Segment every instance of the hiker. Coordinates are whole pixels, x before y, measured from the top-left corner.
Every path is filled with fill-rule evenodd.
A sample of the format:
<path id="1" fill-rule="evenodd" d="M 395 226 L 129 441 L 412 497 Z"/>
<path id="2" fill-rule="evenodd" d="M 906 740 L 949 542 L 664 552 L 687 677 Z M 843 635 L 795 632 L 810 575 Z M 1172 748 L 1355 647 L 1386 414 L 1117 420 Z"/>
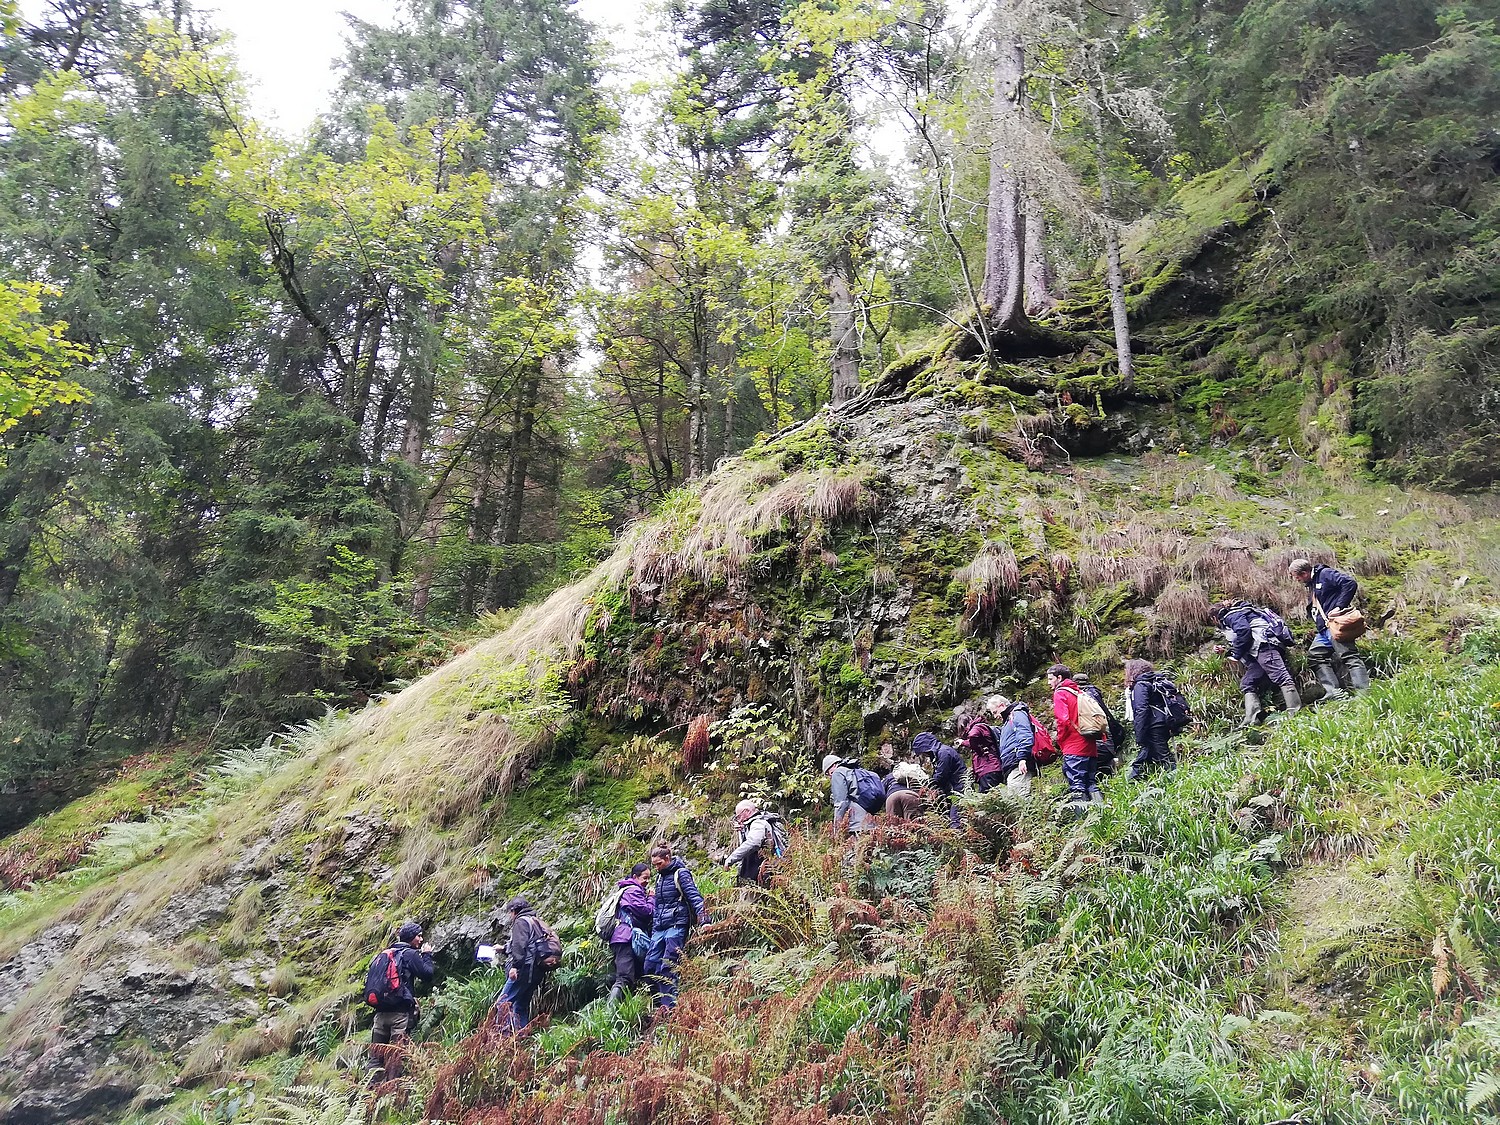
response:
<path id="1" fill-rule="evenodd" d="M 651 849 L 650 862 L 657 875 L 652 921 L 651 943 L 643 971 L 652 990 L 654 1005 L 658 1009 L 672 1008 L 676 1001 L 681 953 L 692 927 L 708 922 L 706 904 L 694 881 L 690 870 L 682 860 L 674 857 L 670 845 L 659 843 Z"/>
<path id="2" fill-rule="evenodd" d="M 1055 741 L 1061 757 L 1071 802 L 1100 802 L 1102 798 L 1097 782 L 1096 766 L 1098 754 L 1096 747 L 1097 737 L 1102 737 L 1107 727 L 1101 716 L 1095 721 L 1096 738 L 1086 737 L 1084 726 L 1084 712 L 1095 706 L 1091 696 L 1083 696 L 1069 668 L 1062 665 L 1052 665 L 1047 672 L 1047 682 L 1053 693 L 1053 712 L 1056 723 Z"/>
<path id="3" fill-rule="evenodd" d="M 912 741 L 915 754 L 933 759 L 931 786 L 944 797 L 951 827 L 956 830 L 960 827 L 959 812 L 953 798 L 965 790 L 964 764 L 957 751 L 940 740 L 931 732 L 922 732 Z"/>
<path id="4" fill-rule="evenodd" d="M 740 843 L 723 861 L 726 868 L 738 867 L 736 886 L 757 886 L 763 883 L 763 865 L 768 844 L 775 856 L 784 854 L 789 839 L 785 825 L 778 813 L 762 811 L 757 800 L 748 797 L 737 804 L 734 815 Z"/>
<path id="5" fill-rule="evenodd" d="M 492 1007 L 492 1013 L 497 1023 L 512 1032 L 523 1030 L 530 1021 L 532 1001 L 549 968 L 555 968 L 560 946 L 549 954 L 546 943 L 556 943 L 555 935 L 536 914 L 529 900 L 517 894 L 506 903 L 504 910 L 510 919 L 511 931 L 505 950 L 507 981 Z"/>
<path id="6" fill-rule="evenodd" d="M 920 766 L 912 762 L 898 762 L 886 779 L 887 796 L 884 811 L 890 817 L 901 820 L 915 820 L 922 815 L 926 807 L 926 799 L 921 791 L 930 785 L 930 777 Z"/>
<path id="7" fill-rule="evenodd" d="M 426 943 L 422 926 L 414 921 L 406 921 L 399 928 L 391 945 L 373 957 L 367 973 L 365 1000 L 375 1011 L 370 1042 L 373 1048 L 400 1043 L 409 1037 L 417 1022 L 419 1007 L 413 991 L 415 980 L 432 983 L 434 972 L 431 944 Z M 386 1052 L 371 1049 L 371 1069 L 385 1069 Z"/>
<path id="8" fill-rule="evenodd" d="M 958 744 L 970 754 L 970 766 L 976 789 L 983 794 L 1004 781 L 998 751 L 998 745 L 995 731 L 980 716 L 966 713 L 957 718 Z"/>
<path id="9" fill-rule="evenodd" d="M 633 866 L 629 875 L 617 882 L 618 895 L 613 910 L 614 925 L 608 936 L 615 972 L 608 998 L 610 1004 L 618 1003 L 639 981 L 645 956 L 648 951 L 655 897 L 648 889 L 651 867 L 647 861 L 640 861 Z"/>
<path id="10" fill-rule="evenodd" d="M 1081 692 L 1091 697 L 1103 713 L 1106 721 L 1106 732 L 1104 737 L 1096 741 L 1096 778 L 1101 781 L 1113 775 L 1119 763 L 1118 759 L 1123 753 L 1126 737 L 1126 729 L 1112 712 L 1101 689 L 1092 683 L 1085 674 L 1076 673 L 1074 679 Z"/>
<path id="11" fill-rule="evenodd" d="M 878 774 L 830 752 L 822 761 L 822 772 L 830 778 L 831 794 L 834 816 L 832 831 L 836 838 L 841 834 L 857 834 L 874 828 L 873 814 L 883 811 L 886 795 L 884 784 Z"/>
<path id="12" fill-rule="evenodd" d="M 1369 688 L 1368 670 L 1355 642 L 1364 631 L 1363 616 L 1348 622 L 1339 619 L 1352 610 L 1358 594 L 1358 583 L 1353 577 L 1333 567 L 1298 558 L 1289 563 L 1288 575 L 1308 589 L 1307 616 L 1313 621 L 1317 631 L 1308 653 L 1314 675 L 1325 691 L 1324 699 L 1335 700 L 1348 696 L 1341 682 L 1341 670 L 1353 692 L 1361 692 Z"/>
<path id="13" fill-rule="evenodd" d="M 1025 703 L 997 694 L 987 700 L 986 709 L 999 728 L 997 739 L 997 754 L 1003 779 L 1007 788 L 1013 796 L 1023 799 L 1030 796 L 1033 776 L 1040 770 L 1033 754 L 1039 731 L 1045 736 L 1045 730 L 1035 723 Z"/>
<path id="14" fill-rule="evenodd" d="M 1152 663 L 1142 659 L 1129 659 L 1124 662 L 1124 679 L 1126 687 L 1126 714 L 1132 725 L 1137 752 L 1128 776 L 1133 781 L 1141 779 L 1154 770 L 1172 771 L 1177 766 L 1170 747 L 1170 739 L 1181 727 L 1175 725 L 1170 695 L 1181 696 L 1170 677 L 1156 671 Z"/>
<path id="15" fill-rule="evenodd" d="M 1260 692 L 1272 684 L 1281 691 L 1287 715 L 1294 713 L 1302 707 L 1300 690 L 1285 658 L 1285 650 L 1292 642 L 1291 633 L 1285 622 L 1273 611 L 1241 600 L 1222 602 L 1214 611 L 1214 618 L 1221 627 L 1228 643 L 1228 654 L 1243 667 L 1240 686 L 1244 699 L 1245 714 L 1242 725 L 1248 727 L 1260 723 L 1266 714 Z"/>

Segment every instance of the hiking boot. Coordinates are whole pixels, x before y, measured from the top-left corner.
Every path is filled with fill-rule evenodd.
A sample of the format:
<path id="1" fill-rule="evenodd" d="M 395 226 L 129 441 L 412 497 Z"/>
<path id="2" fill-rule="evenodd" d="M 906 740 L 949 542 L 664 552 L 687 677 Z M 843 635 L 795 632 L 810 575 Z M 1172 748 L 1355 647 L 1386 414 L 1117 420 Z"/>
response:
<path id="1" fill-rule="evenodd" d="M 1363 659 L 1357 655 L 1346 658 L 1345 663 L 1352 692 L 1358 693 L 1368 690 L 1370 686 L 1370 681 L 1368 669 Z"/>
<path id="2" fill-rule="evenodd" d="M 1348 693 L 1344 690 L 1339 680 L 1337 672 L 1331 663 L 1321 663 L 1314 666 L 1315 677 L 1324 690 L 1323 700 L 1330 701 L 1346 698 Z"/>
<path id="3" fill-rule="evenodd" d="M 1253 692 L 1245 692 L 1244 697 L 1245 712 L 1243 721 L 1240 725 L 1242 729 L 1257 726 L 1264 717 L 1264 707 L 1258 694 Z"/>

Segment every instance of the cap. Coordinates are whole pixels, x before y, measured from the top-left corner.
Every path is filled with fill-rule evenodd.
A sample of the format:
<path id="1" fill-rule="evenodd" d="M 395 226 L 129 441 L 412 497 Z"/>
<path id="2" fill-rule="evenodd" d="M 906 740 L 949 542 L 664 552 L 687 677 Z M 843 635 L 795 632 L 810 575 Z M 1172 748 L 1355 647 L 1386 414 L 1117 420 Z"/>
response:
<path id="1" fill-rule="evenodd" d="M 833 769 L 840 764 L 842 760 L 839 755 L 831 753 L 823 757 L 821 772 L 826 775 Z"/>
<path id="2" fill-rule="evenodd" d="M 397 931 L 397 937 L 399 941 L 409 943 L 413 939 L 422 935 L 423 931 L 423 927 L 418 923 L 414 921 L 406 921 L 401 925 Z"/>

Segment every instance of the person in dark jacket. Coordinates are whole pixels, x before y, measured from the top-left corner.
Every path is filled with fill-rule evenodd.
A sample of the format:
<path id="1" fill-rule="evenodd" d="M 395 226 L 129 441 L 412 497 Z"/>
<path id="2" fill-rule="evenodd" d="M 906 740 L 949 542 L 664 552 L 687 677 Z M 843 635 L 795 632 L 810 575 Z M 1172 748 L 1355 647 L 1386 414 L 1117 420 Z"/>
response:
<path id="1" fill-rule="evenodd" d="M 1096 779 L 1102 780 L 1113 775 L 1117 767 L 1119 757 L 1123 754 L 1126 731 L 1109 706 L 1101 689 L 1091 683 L 1088 677 L 1081 673 L 1075 673 L 1074 679 L 1081 691 L 1089 695 L 1099 706 L 1106 718 L 1107 728 L 1105 737 L 1095 741 L 1096 755 Z"/>
<path id="2" fill-rule="evenodd" d="M 985 707 L 998 727 L 997 750 L 1002 776 L 1008 789 L 1013 796 L 1023 799 L 1030 796 L 1032 779 L 1038 771 L 1033 756 L 1035 729 L 1028 707 L 1022 702 L 997 694 L 988 699 Z"/>
<path id="3" fill-rule="evenodd" d="M 916 755 L 932 758 L 931 781 L 932 787 L 941 794 L 946 802 L 950 824 L 956 831 L 960 826 L 959 810 L 953 800 L 954 796 L 963 792 L 965 787 L 964 764 L 958 752 L 929 732 L 922 732 L 913 740 L 913 749 Z"/>
<path id="4" fill-rule="evenodd" d="M 1229 653 L 1244 669 L 1240 682 L 1245 708 L 1244 726 L 1252 726 L 1264 719 L 1264 706 L 1260 692 L 1272 684 L 1282 693 L 1287 714 L 1295 713 L 1303 704 L 1296 680 L 1286 662 L 1284 648 L 1286 641 L 1265 610 L 1242 601 L 1221 603 L 1214 611 L 1215 619 L 1224 631 Z"/>
<path id="5" fill-rule="evenodd" d="M 1127 694 L 1128 718 L 1132 723 L 1137 752 L 1129 774 L 1129 780 L 1139 780 L 1154 770 L 1172 770 L 1177 765 L 1170 748 L 1171 731 L 1154 685 L 1159 677 L 1150 661 L 1132 658 L 1124 663 L 1124 676 Z"/>
<path id="6" fill-rule="evenodd" d="M 1358 693 L 1370 687 L 1368 670 L 1354 640 L 1342 641 L 1332 638 L 1328 618 L 1353 607 L 1358 595 L 1358 583 L 1353 577 L 1331 566 L 1315 564 L 1305 559 L 1294 559 L 1288 567 L 1289 577 L 1305 586 L 1310 594 L 1305 611 L 1318 630 L 1307 653 L 1315 676 L 1324 689 L 1325 699 L 1334 700 L 1346 697 L 1340 673 L 1347 678 L 1350 689 Z"/>
<path id="7" fill-rule="evenodd" d="M 1096 773 L 1097 751 L 1095 742 L 1086 737 L 1079 728 L 1078 698 L 1081 690 L 1066 665 L 1053 665 L 1047 671 L 1047 682 L 1053 693 L 1053 712 L 1056 725 L 1055 741 L 1062 760 L 1064 775 L 1068 785 L 1070 800 L 1074 802 L 1097 802 L 1102 800 Z"/>
<path id="8" fill-rule="evenodd" d="M 658 844 L 651 850 L 650 859 L 657 876 L 652 923 L 652 940 L 643 969 L 652 989 L 655 1007 L 661 1009 L 675 1006 L 678 983 L 680 957 L 691 927 L 708 922 L 706 905 L 693 879 L 690 869 L 682 860 L 674 857 L 668 844 Z"/>
<path id="9" fill-rule="evenodd" d="M 609 943 L 615 967 L 615 973 L 608 999 L 610 1003 L 617 1003 L 639 980 L 644 959 L 637 951 L 637 932 L 648 936 L 651 931 L 655 897 L 648 889 L 651 868 L 647 861 L 635 863 L 629 876 L 618 881 L 617 886 L 621 891 L 614 929 L 611 933 Z"/>
<path id="10" fill-rule="evenodd" d="M 416 980 L 432 983 L 434 972 L 431 944 L 426 944 L 422 926 L 414 921 L 406 921 L 400 926 L 390 947 L 405 993 L 412 994 Z M 370 1041 L 374 1047 L 400 1042 L 408 1037 L 417 1020 L 418 1005 L 414 995 L 409 999 L 392 1000 L 390 1006 L 376 1010 Z M 382 1061 L 378 1056 L 382 1053 L 371 1051 L 372 1067 Z"/>
<path id="11" fill-rule="evenodd" d="M 959 716 L 956 722 L 959 746 L 969 754 L 972 777 L 977 791 L 984 793 L 1003 782 L 996 735 L 990 726 L 981 716 L 965 713 Z"/>
<path id="12" fill-rule="evenodd" d="M 505 950 L 504 963 L 507 969 L 507 980 L 493 1008 L 495 1018 L 501 1027 L 518 1032 L 529 1024 L 533 995 L 543 979 L 543 970 L 532 963 L 532 946 L 540 921 L 528 899 L 518 895 L 508 901 L 504 909 L 510 920 L 511 931 Z"/>

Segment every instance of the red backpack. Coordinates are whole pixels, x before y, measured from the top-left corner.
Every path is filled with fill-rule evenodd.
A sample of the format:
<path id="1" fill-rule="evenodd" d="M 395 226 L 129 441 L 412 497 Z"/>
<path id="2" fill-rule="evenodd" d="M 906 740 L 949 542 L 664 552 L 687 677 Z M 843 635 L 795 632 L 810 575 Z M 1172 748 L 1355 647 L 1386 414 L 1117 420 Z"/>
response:
<path id="1" fill-rule="evenodd" d="M 398 1010 L 410 1004 L 414 997 L 400 974 L 395 947 L 383 950 L 374 957 L 368 969 L 364 993 L 365 1002 L 371 1007 L 381 1011 Z"/>
<path id="2" fill-rule="evenodd" d="M 1056 760 L 1058 755 L 1054 741 L 1044 725 L 1032 718 L 1033 736 L 1032 757 L 1035 764 L 1039 768 Z"/>

